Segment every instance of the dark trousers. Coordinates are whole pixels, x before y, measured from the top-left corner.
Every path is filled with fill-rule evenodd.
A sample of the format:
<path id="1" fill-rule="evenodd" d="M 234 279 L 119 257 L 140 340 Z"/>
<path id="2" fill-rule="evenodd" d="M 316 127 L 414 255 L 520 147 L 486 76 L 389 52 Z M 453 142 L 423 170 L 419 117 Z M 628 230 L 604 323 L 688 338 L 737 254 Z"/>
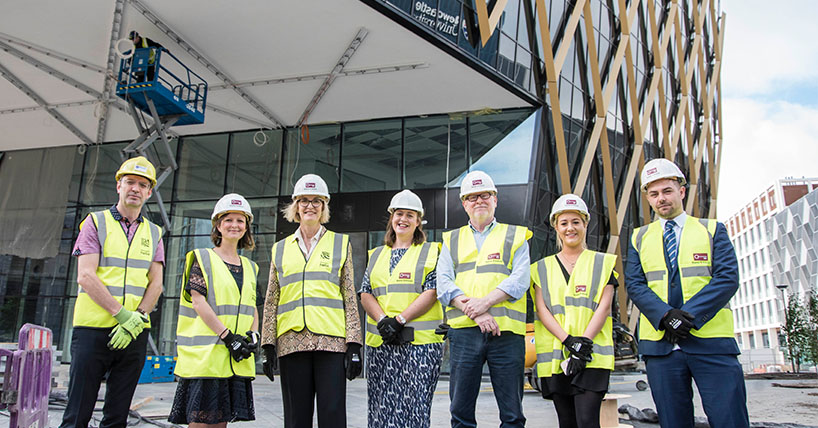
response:
<path id="1" fill-rule="evenodd" d="M 112 328 L 102 329 L 77 327 L 73 329 L 71 345 L 72 358 L 68 394 L 68 402 L 60 428 L 79 427 L 87 427 L 94 411 L 101 382 L 104 376 L 108 373 L 102 419 L 99 428 L 126 427 L 131 401 L 145 361 L 149 330 L 145 330 L 125 349 L 117 351 L 108 350 L 107 345 Z"/>
<path id="2" fill-rule="evenodd" d="M 558 415 L 559 425 L 560 428 L 596 428 L 600 427 L 600 412 L 601 406 L 605 392 L 586 391 L 582 393 L 574 395 L 558 394 L 554 394 L 552 398 Z"/>
<path id="3" fill-rule="evenodd" d="M 694 414 L 692 380 L 696 382 L 703 407 L 711 428 L 742 428 L 749 427 L 749 421 L 746 405 L 746 392 L 742 368 L 735 355 L 716 354 L 712 355 L 690 354 L 678 349 L 665 356 L 645 356 L 647 375 L 661 427 L 694 428 Z"/>
<path id="4" fill-rule="evenodd" d="M 489 333 L 482 333 L 478 327 L 464 328 L 450 329 L 448 335 L 450 342 L 450 384 L 449 393 L 450 397 L 451 427 L 456 428 L 476 428 L 475 408 L 481 385 L 483 365 L 487 363 L 496 402 L 498 406 L 501 428 L 523 428 L 526 422 L 522 407 L 525 348 L 524 336 L 505 331 L 499 336 L 493 336 Z"/>
<path id="5" fill-rule="evenodd" d="M 344 364 L 344 353 L 319 351 L 297 352 L 279 358 L 279 363 L 284 415 L 285 428 L 311 428 L 313 424 L 313 413 L 317 399 L 318 424 L 319 428 L 346 428 L 346 409 L 345 405 L 346 383 Z"/>

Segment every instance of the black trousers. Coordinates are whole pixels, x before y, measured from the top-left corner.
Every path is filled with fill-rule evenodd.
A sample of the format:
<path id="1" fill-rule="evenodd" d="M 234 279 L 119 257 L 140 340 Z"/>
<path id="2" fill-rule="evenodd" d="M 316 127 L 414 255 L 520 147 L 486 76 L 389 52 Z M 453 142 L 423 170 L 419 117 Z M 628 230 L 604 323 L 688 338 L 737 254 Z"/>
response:
<path id="1" fill-rule="evenodd" d="M 281 357 L 279 361 L 285 428 L 311 428 L 313 424 L 313 414 L 317 398 L 318 428 L 346 428 L 346 411 L 345 407 L 346 383 L 344 364 L 344 353 L 320 351 L 310 352 L 297 352 Z"/>
<path id="2" fill-rule="evenodd" d="M 133 395 L 144 364 L 149 331 L 145 329 L 127 348 L 117 351 L 108 350 L 107 345 L 112 328 L 101 329 L 77 327 L 73 329 L 71 345 L 72 363 L 71 362 L 67 405 L 60 428 L 79 427 L 87 427 L 93 414 L 101 382 L 104 376 L 108 374 L 102 418 L 99 428 L 125 427 Z"/>

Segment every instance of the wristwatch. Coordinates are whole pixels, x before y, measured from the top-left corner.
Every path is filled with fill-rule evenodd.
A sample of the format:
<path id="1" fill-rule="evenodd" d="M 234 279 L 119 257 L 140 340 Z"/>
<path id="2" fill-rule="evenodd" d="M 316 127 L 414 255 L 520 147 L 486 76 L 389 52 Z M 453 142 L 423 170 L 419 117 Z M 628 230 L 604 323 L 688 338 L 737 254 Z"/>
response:
<path id="1" fill-rule="evenodd" d="M 395 318 L 400 324 L 405 325 L 407 321 L 406 320 L 402 315 L 403 314 L 399 314 L 395 316 Z"/>

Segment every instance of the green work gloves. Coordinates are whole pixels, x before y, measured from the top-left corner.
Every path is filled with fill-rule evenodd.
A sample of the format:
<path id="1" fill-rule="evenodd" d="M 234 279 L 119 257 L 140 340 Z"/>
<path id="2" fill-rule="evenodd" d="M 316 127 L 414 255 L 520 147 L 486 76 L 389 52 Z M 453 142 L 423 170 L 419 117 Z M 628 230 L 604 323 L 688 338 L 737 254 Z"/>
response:
<path id="1" fill-rule="evenodd" d="M 109 335 L 111 338 L 107 345 L 110 350 L 120 350 L 125 348 L 133 341 L 133 337 L 124 329 L 120 325 L 116 325 Z"/>
<path id="2" fill-rule="evenodd" d="M 149 321 L 147 315 L 134 311 L 129 311 L 123 307 L 114 317 L 119 324 L 113 329 L 109 335 L 111 339 L 108 344 L 108 347 L 113 350 L 120 350 L 126 347 L 143 331 L 145 324 Z"/>

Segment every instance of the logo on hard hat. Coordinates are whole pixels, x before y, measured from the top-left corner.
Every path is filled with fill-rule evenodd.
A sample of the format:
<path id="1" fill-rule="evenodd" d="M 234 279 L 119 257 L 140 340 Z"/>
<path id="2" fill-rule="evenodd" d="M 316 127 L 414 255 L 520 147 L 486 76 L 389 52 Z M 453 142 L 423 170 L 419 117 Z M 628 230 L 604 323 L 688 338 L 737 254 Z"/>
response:
<path id="1" fill-rule="evenodd" d="M 654 168 L 648 169 L 646 173 L 648 175 L 652 175 L 658 173 L 658 168 Z"/>
<path id="2" fill-rule="evenodd" d="M 316 185 L 316 184 L 312 182 L 307 182 L 309 183 L 305 183 L 305 188 L 308 189 L 315 189 Z"/>
<path id="3" fill-rule="evenodd" d="M 472 186 L 475 186 L 482 185 L 482 179 L 474 179 L 476 180 L 472 180 Z"/>
<path id="4" fill-rule="evenodd" d="M 566 201 L 566 205 L 576 205 L 577 203 L 577 201 L 573 199 L 569 199 L 567 200 Z"/>
<path id="5" fill-rule="evenodd" d="M 498 251 L 497 253 L 493 253 L 488 255 L 487 258 L 487 260 L 500 260 L 500 254 Z"/>
<path id="6" fill-rule="evenodd" d="M 575 285 L 575 294 L 585 293 L 587 288 L 586 285 Z"/>
<path id="7" fill-rule="evenodd" d="M 708 257 L 709 258 L 707 253 L 694 253 L 693 256 L 693 260 L 696 261 L 708 261 Z"/>
<path id="8" fill-rule="evenodd" d="M 232 199 L 230 203 L 232 205 L 242 206 L 243 205 L 242 201 L 237 199 Z"/>
<path id="9" fill-rule="evenodd" d="M 411 273 L 409 272 L 400 272 L 399 275 L 399 279 L 411 279 Z"/>
<path id="10" fill-rule="evenodd" d="M 147 168 L 146 166 L 138 165 L 134 165 L 134 169 L 135 171 L 147 173 Z"/>

